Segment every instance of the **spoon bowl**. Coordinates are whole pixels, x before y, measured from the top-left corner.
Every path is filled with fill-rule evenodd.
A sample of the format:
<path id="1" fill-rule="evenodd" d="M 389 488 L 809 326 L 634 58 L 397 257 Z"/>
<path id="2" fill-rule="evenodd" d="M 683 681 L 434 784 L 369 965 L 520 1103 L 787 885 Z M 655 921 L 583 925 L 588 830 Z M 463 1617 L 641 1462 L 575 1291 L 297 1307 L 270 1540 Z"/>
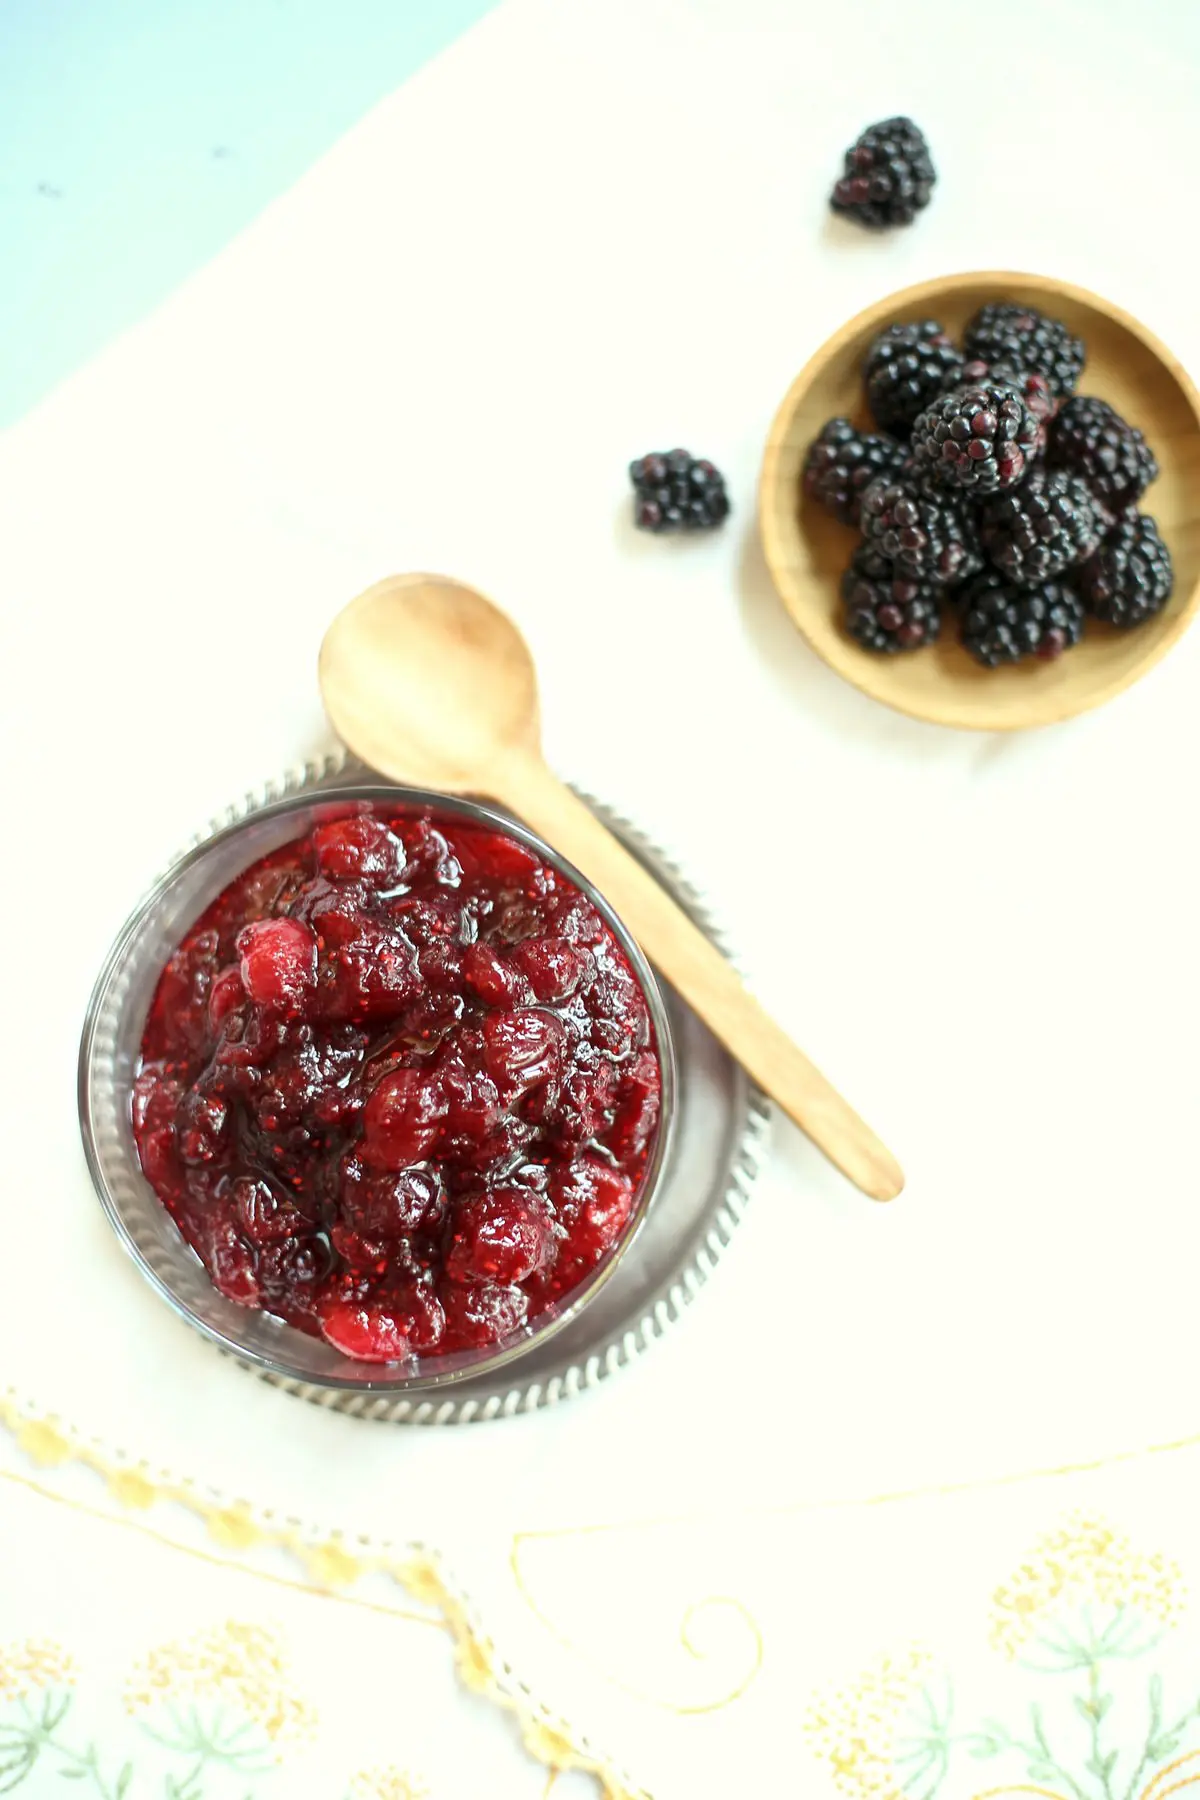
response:
<path id="1" fill-rule="evenodd" d="M 904 1185 L 899 1165 L 865 1123 L 746 989 L 729 963 L 675 901 L 584 804 L 547 769 L 540 752 L 537 683 L 531 655 L 514 623 L 482 596 L 450 578 L 409 574 L 380 582 L 351 602 L 328 629 L 319 658 L 320 685 L 328 716 L 343 741 L 361 760 L 396 781 L 499 800 L 579 869 L 613 906 L 644 952 L 748 1072 L 857 1186 L 876 1199 L 892 1199 Z"/>
<path id="2" fill-rule="evenodd" d="M 391 776 L 455 792 L 486 791 L 485 770 L 499 750 L 536 751 L 539 738 L 539 710 L 535 672 L 528 648 L 512 620 L 473 589 L 449 578 L 413 574 L 386 579 L 363 592 L 340 613 L 329 628 L 320 652 L 319 677 L 325 709 L 338 735 L 370 765 Z"/>

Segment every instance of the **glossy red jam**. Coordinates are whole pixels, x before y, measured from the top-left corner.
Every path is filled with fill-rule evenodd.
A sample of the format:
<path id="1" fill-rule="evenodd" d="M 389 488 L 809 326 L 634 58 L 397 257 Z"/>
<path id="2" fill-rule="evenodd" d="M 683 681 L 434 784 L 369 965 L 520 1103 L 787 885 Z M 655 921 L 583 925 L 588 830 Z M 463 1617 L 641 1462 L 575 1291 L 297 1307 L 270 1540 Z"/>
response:
<path id="1" fill-rule="evenodd" d="M 166 965 L 150 1007 L 133 1098 L 133 1129 L 144 1173 L 223 1295 L 324 1338 L 345 1355 L 375 1362 L 480 1349 L 513 1335 L 569 1292 L 610 1252 L 630 1221 L 659 1121 L 660 1067 L 644 993 L 613 935 L 583 893 L 518 841 L 446 815 L 401 814 L 378 808 L 336 817 L 249 868 L 207 909 Z"/>

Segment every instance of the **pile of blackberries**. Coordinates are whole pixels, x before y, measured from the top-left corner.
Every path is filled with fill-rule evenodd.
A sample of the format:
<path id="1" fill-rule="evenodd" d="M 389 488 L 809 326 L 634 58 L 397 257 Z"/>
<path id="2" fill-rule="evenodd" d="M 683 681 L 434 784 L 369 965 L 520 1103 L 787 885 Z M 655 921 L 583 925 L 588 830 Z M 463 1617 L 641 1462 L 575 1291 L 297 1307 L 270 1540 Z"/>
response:
<path id="1" fill-rule="evenodd" d="M 1143 435 L 1100 398 L 1074 393 L 1085 363 L 1085 347 L 1063 323 L 1017 303 L 986 304 L 967 324 L 961 346 L 934 320 L 889 325 L 871 344 L 863 367 L 866 394 L 878 431 L 859 430 L 844 417 L 829 421 L 808 451 L 803 491 L 863 536 L 840 587 L 845 629 L 866 648 L 884 654 L 916 649 L 937 639 L 952 609 L 961 643 L 981 663 L 991 668 L 1033 656 L 1050 660 L 1080 641 L 1089 618 L 1124 629 L 1142 624 L 1165 606 L 1174 585 L 1170 554 L 1155 522 L 1137 504 L 1159 469 Z"/>

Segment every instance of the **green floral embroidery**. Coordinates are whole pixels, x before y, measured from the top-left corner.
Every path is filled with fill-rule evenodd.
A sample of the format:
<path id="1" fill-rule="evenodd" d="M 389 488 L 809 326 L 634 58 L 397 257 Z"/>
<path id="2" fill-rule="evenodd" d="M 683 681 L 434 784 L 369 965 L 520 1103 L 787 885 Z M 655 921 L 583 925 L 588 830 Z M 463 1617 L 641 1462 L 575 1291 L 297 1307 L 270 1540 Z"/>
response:
<path id="1" fill-rule="evenodd" d="M 964 1754 L 978 1761 L 1005 1758 L 1005 1766 L 996 1772 L 1049 1787 L 1069 1800 L 1138 1800 L 1148 1777 L 1192 1741 L 1200 1744 L 1200 1700 L 1171 1715 L 1165 1707 L 1162 1677 L 1154 1673 L 1136 1698 L 1144 1699 L 1141 1723 L 1132 1721 L 1133 1706 L 1116 1707 L 1116 1695 L 1105 1682 L 1101 1661 L 1088 1667 L 1086 1691 L 1072 1691 L 1066 1703 L 1030 1704 L 1026 1720 L 1016 1725 L 989 1718 L 973 1729 L 955 1730 L 949 1683 L 937 1696 L 927 1687 L 897 1734 L 892 1756 L 899 1791 L 913 1800 L 935 1800 L 952 1772 L 968 1773 L 961 1760 Z"/>
<path id="2" fill-rule="evenodd" d="M 311 1736 L 316 1719 L 309 1706 L 290 1691 L 286 1661 L 277 1634 L 265 1627 L 231 1621 L 184 1641 L 159 1647 L 132 1671 L 125 1691 L 126 1709 L 143 1737 L 155 1746 L 147 1766 L 137 1759 L 138 1793 L 164 1800 L 206 1800 L 213 1780 L 226 1800 L 255 1800 L 246 1778 L 276 1774 L 283 1743 Z M 33 1641 L 0 1650 L 0 1795 L 21 1787 L 39 1767 L 53 1767 L 59 1777 L 82 1783 L 101 1800 L 127 1800 L 135 1785 L 135 1764 L 131 1759 L 109 1774 L 94 1743 L 80 1744 L 70 1731 L 76 1673 L 72 1660 L 57 1645 Z"/>
<path id="3" fill-rule="evenodd" d="M 1172 1761 L 1200 1765 L 1200 1697 L 1168 1701 L 1161 1673 L 1146 1671 L 1146 1663 L 1183 1614 L 1184 1590 L 1179 1568 L 1162 1555 L 1145 1555 L 1101 1521 L 1077 1517 L 1039 1541 L 1019 1571 L 993 1595 L 990 1638 L 993 1648 L 1035 1682 L 1039 1692 L 1016 1716 L 964 1719 L 950 1677 L 936 1678 L 923 1651 L 883 1659 L 852 1688 L 822 1701 L 809 1715 L 807 1729 L 842 1792 L 854 1800 L 937 1800 L 949 1783 L 955 1793 L 1032 1788 L 1053 1800 L 1150 1800 L 1156 1772 Z M 1200 1785 L 1200 1770 L 1178 1785 Z"/>
<path id="4" fill-rule="evenodd" d="M 219 1706 L 206 1710 L 194 1705 L 186 1707 L 165 1706 L 165 1729 L 156 1730 L 143 1721 L 142 1731 L 170 1755 L 184 1759 L 184 1771 L 166 1776 L 165 1800 L 202 1800 L 204 1775 L 221 1768 L 239 1776 L 273 1773 L 278 1759 L 269 1741 L 252 1721 L 228 1717 Z"/>
<path id="5" fill-rule="evenodd" d="M 65 1735 L 74 1697 L 70 1691 L 48 1690 L 36 1709 L 22 1696 L 12 1703 L 0 1724 L 0 1795 L 20 1787 L 42 1763 L 53 1765 L 59 1777 L 88 1783 L 88 1790 L 103 1800 L 127 1800 L 134 1780 L 134 1765 L 127 1760 L 113 1776 L 106 1775 L 94 1743 L 76 1749 Z M 164 1769 L 158 1756 L 162 1800 L 204 1800 L 206 1774 L 219 1768 L 240 1776 L 273 1772 L 275 1758 L 248 1721 L 227 1721 L 216 1711 L 206 1721 L 194 1707 L 184 1716 L 172 1713 L 178 1735 L 172 1738 L 142 1727 L 177 1766 Z M 254 1800 L 248 1792 L 243 1800 Z"/>
<path id="6" fill-rule="evenodd" d="M 71 1780 L 87 1780 L 102 1800 L 125 1800 L 133 1777 L 133 1768 L 127 1761 L 110 1783 L 102 1775 L 95 1746 L 89 1744 L 84 1752 L 73 1749 L 58 1736 L 74 1700 L 70 1691 L 46 1690 L 36 1711 L 22 1694 L 9 1707 L 8 1716 L 0 1721 L 0 1794 L 11 1792 L 26 1781 L 44 1757 L 58 1765 L 56 1773 Z"/>
<path id="7" fill-rule="evenodd" d="M 72 1735 L 76 1672 L 72 1659 L 55 1643 L 34 1640 L 0 1649 L 0 1795 L 12 1793 L 40 1769 L 81 1784 L 99 1800 L 256 1800 L 258 1780 L 288 1782 L 281 1764 L 281 1746 L 313 1736 L 316 1715 L 291 1689 L 286 1657 L 277 1634 L 266 1627 L 233 1621 L 152 1650 L 132 1671 L 125 1688 L 126 1709 L 146 1747 L 146 1757 L 125 1761 L 112 1773 L 117 1755 L 103 1761 L 95 1744 Z M 413 1775 L 392 1766 L 359 1771 L 350 1781 L 345 1800 L 428 1800 L 429 1789 Z"/>

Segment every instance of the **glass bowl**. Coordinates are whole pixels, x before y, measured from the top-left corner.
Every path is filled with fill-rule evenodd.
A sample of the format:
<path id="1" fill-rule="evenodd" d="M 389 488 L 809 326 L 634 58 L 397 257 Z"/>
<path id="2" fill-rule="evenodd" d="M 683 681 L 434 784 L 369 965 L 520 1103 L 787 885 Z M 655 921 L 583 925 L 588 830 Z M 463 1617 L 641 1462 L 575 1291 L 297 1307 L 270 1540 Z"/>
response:
<path id="1" fill-rule="evenodd" d="M 80 1049 L 78 1101 L 83 1144 L 94 1185 L 116 1234 L 145 1277 L 175 1312 L 223 1349 L 264 1373 L 331 1389 L 385 1392 L 430 1390 L 496 1371 L 577 1318 L 629 1252 L 661 1182 L 674 1120 L 675 1060 L 670 1023 L 655 976 L 614 910 L 580 872 L 535 835 L 496 808 L 427 791 L 365 780 L 310 787 L 279 799 L 277 788 L 220 822 L 168 868 L 127 921 L 105 961 L 88 1005 Z M 653 1026 L 662 1074 L 660 1121 L 628 1227 L 604 1260 L 579 1285 L 513 1336 L 486 1347 L 382 1365 L 357 1361 L 265 1312 L 238 1306 L 221 1295 L 141 1171 L 132 1133 L 131 1095 L 145 1019 L 163 964 L 192 924 L 224 888 L 249 865 L 322 823 L 380 801 L 394 809 L 448 813 L 519 839 L 579 888 L 598 910 L 621 947 L 643 991 Z"/>

